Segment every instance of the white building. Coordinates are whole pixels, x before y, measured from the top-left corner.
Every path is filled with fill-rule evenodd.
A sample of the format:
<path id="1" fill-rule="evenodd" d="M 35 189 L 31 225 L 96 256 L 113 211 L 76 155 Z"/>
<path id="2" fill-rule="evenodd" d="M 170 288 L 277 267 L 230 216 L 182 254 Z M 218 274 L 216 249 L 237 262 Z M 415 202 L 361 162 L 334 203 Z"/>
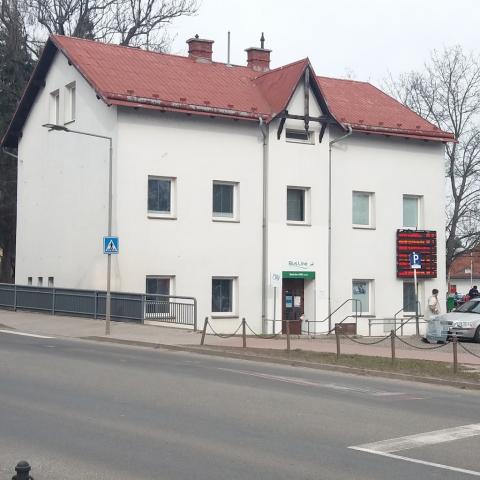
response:
<path id="1" fill-rule="evenodd" d="M 120 254 L 113 258 L 112 290 L 187 295 L 197 297 L 199 317 L 211 316 L 217 328 L 231 332 L 242 316 L 258 331 L 273 331 L 271 319 L 300 318 L 319 321 L 347 301 L 332 317 L 332 324 L 353 313 L 351 297 L 361 301 L 362 318 L 358 322 L 359 333 L 367 332 L 369 318 L 388 318 L 413 301 L 412 280 L 397 278 L 396 233 L 403 227 L 437 232 L 437 277 L 419 280 L 419 299 L 422 306 L 432 287 L 445 291 L 444 212 L 444 143 L 453 140 L 452 135 L 438 129 L 368 83 L 317 77 L 308 58 L 270 71 L 270 50 L 247 48 L 248 66 L 228 65 L 212 61 L 212 41 L 190 38 L 188 58 L 52 35 L 47 44 L 3 141 L 3 146 L 19 148 L 16 282 L 82 288 L 104 289 L 106 264 L 101 241 L 107 226 L 108 141 L 41 128 L 49 123 L 113 138 L 113 233 L 120 237 Z M 329 323 L 310 324 L 310 330 L 326 331 Z"/>

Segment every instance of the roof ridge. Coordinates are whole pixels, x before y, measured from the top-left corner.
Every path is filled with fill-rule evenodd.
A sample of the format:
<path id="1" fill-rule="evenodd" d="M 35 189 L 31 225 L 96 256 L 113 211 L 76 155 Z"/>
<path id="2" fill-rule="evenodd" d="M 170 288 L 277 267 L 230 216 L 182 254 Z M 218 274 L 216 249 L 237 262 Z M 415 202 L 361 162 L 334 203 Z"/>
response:
<path id="1" fill-rule="evenodd" d="M 195 60 L 187 56 L 183 55 L 166 52 L 151 50 L 144 49 L 128 45 L 122 45 L 114 43 L 99 41 L 101 40 L 94 40 L 71 36 L 56 34 L 51 34 L 49 37 L 53 39 L 58 38 L 71 39 L 94 44 L 98 45 L 98 44 L 110 47 L 125 49 L 144 53 L 149 54 L 179 58 L 186 60 L 195 61 Z M 224 65 L 229 68 L 233 67 L 238 68 L 247 69 L 252 72 L 252 69 L 246 65 L 239 65 L 211 60 L 207 63 L 212 64 Z"/>
<path id="2" fill-rule="evenodd" d="M 265 76 L 282 70 L 282 69 L 289 68 L 293 66 L 306 61 L 306 62 L 310 63 L 308 57 L 304 58 L 290 63 L 261 73 L 261 74 L 254 78 L 254 80 L 257 80 Z"/>
<path id="3" fill-rule="evenodd" d="M 325 79 L 341 81 L 348 82 L 356 83 L 360 83 L 372 85 L 370 82 L 361 80 L 349 79 L 342 78 L 338 77 L 333 77 L 322 75 L 316 75 L 317 78 L 321 79 Z"/>

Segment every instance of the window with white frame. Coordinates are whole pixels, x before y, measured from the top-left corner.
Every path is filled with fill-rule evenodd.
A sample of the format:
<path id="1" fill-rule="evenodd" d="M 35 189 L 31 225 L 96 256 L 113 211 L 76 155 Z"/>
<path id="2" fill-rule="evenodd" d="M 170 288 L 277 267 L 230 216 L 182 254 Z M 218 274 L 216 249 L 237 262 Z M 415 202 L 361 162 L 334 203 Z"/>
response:
<path id="1" fill-rule="evenodd" d="M 374 223 L 373 215 L 374 209 L 374 193 L 369 192 L 352 191 L 352 223 L 354 227 L 365 228 L 374 228 Z"/>
<path id="2" fill-rule="evenodd" d="M 145 314 L 147 318 L 153 319 L 170 315 L 170 300 L 169 295 L 172 295 L 173 287 L 173 281 L 174 277 L 170 276 L 153 275 L 146 277 L 146 309 Z"/>
<path id="3" fill-rule="evenodd" d="M 285 133 L 285 137 L 287 142 L 299 143 L 314 144 L 314 137 L 313 132 L 302 129 L 293 129 L 287 128 Z"/>
<path id="4" fill-rule="evenodd" d="M 368 280 L 357 279 L 352 281 L 352 299 L 354 300 L 352 303 L 352 311 L 363 314 L 373 314 L 373 280 Z"/>
<path id="5" fill-rule="evenodd" d="M 149 216 L 172 218 L 174 218 L 175 212 L 175 186 L 176 182 L 174 178 L 150 176 L 148 178 L 148 212 Z"/>
<path id="6" fill-rule="evenodd" d="M 73 122 L 75 120 L 76 112 L 76 85 L 74 81 L 65 87 L 65 123 Z"/>
<path id="7" fill-rule="evenodd" d="M 212 214 L 214 219 L 221 220 L 234 220 L 238 219 L 238 183 L 233 182 L 213 181 L 212 200 Z"/>
<path id="8" fill-rule="evenodd" d="M 403 228 L 419 228 L 420 206 L 420 198 L 422 197 L 411 195 L 403 195 Z"/>
<path id="9" fill-rule="evenodd" d="M 233 314 L 235 311 L 235 278 L 217 277 L 212 277 L 212 313 L 221 314 Z"/>
<path id="10" fill-rule="evenodd" d="M 60 124 L 59 123 L 60 105 L 60 101 L 59 90 L 56 90 L 50 93 L 49 118 L 49 123 L 56 125 Z"/>
<path id="11" fill-rule="evenodd" d="M 415 304 L 416 304 L 415 285 L 413 281 L 403 281 L 403 309 L 404 313 L 411 313 L 416 311 Z"/>
<path id="12" fill-rule="evenodd" d="M 287 187 L 287 223 L 294 223 L 305 224 L 308 222 L 309 208 L 309 193 L 310 189 L 306 187 Z"/>

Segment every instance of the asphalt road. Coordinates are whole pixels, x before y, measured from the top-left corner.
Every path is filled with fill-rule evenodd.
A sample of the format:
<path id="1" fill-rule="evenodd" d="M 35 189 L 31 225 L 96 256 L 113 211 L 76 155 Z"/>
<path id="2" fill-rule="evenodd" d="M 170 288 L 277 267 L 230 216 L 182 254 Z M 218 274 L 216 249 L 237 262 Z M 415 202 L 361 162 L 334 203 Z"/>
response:
<path id="1" fill-rule="evenodd" d="M 91 342 L 35 338 L 0 333 L 0 480 L 11 479 L 16 461 L 25 459 L 32 463 L 34 480 L 145 479 L 178 480 L 292 479 L 333 480 L 461 479 L 480 477 L 480 393 L 306 369 Z M 413 443 L 407 439 L 400 451 L 378 456 L 375 442 L 472 424 L 453 434 L 432 434 Z M 374 453 L 348 448 L 372 443 Z M 393 448 L 382 446 L 388 452 Z"/>

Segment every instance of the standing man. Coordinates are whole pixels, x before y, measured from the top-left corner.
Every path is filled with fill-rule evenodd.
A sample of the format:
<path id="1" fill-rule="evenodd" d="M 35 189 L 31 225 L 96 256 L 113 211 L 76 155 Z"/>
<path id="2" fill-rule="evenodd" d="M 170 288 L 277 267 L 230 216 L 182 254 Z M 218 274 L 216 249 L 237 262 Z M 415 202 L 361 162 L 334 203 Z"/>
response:
<path id="1" fill-rule="evenodd" d="M 427 311 L 426 320 L 432 320 L 437 316 L 440 314 L 440 304 L 438 298 L 438 293 L 439 293 L 438 289 L 434 289 L 432 290 L 432 294 L 428 299 L 428 306 Z"/>
<path id="2" fill-rule="evenodd" d="M 439 341 L 445 341 L 443 337 L 441 326 L 439 321 L 435 321 L 437 316 L 440 314 L 440 303 L 438 299 L 438 289 L 432 289 L 432 295 L 428 298 L 428 302 L 425 314 L 425 319 L 427 322 L 426 330 L 426 334 L 422 341 L 429 343 L 436 343 Z"/>

